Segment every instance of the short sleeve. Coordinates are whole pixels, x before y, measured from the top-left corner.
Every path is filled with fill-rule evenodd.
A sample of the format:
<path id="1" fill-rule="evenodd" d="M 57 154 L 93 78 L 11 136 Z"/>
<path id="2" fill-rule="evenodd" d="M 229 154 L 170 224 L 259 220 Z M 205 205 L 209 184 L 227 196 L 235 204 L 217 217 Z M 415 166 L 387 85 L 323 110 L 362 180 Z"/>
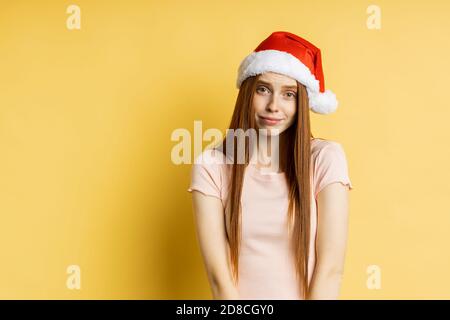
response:
<path id="1" fill-rule="evenodd" d="M 221 199 L 221 188 L 222 181 L 220 165 L 221 165 L 217 158 L 213 156 L 214 153 L 210 150 L 206 150 L 196 158 L 191 168 L 191 179 L 189 188 L 186 190 L 189 192 L 196 190 L 206 195 L 212 196 Z"/>
<path id="2" fill-rule="evenodd" d="M 315 160 L 314 172 L 315 180 L 315 197 L 316 199 L 319 192 L 328 185 L 335 182 L 339 182 L 349 187 L 349 191 L 354 188 L 350 180 L 348 172 L 348 167 L 345 153 L 342 147 L 339 143 L 332 141 L 328 141 L 327 143 L 318 153 Z"/>

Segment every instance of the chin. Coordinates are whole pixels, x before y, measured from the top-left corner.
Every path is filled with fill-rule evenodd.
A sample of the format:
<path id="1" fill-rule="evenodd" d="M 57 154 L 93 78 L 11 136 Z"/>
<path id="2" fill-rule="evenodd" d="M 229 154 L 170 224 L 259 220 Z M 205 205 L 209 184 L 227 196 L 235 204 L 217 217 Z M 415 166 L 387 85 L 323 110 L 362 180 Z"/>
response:
<path id="1" fill-rule="evenodd" d="M 280 135 L 284 130 L 285 132 L 285 128 L 281 128 L 272 126 L 259 126 L 259 129 L 265 129 L 267 130 L 262 130 L 260 133 L 264 135 L 266 135 L 266 133 L 271 136 Z"/>

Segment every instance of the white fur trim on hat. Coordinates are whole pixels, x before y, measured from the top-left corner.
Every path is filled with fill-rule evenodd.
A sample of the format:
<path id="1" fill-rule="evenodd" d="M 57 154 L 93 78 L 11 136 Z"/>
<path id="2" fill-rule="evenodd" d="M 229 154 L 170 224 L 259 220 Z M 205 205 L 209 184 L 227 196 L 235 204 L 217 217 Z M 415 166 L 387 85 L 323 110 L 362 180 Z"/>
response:
<path id="1" fill-rule="evenodd" d="M 335 94 L 328 90 L 322 93 L 319 91 L 319 82 L 311 72 L 309 68 L 293 55 L 284 51 L 274 50 L 262 50 L 264 51 L 253 52 L 243 59 L 239 67 L 238 72 L 238 77 L 236 83 L 238 90 L 242 83 L 246 78 L 267 72 L 276 72 L 290 77 L 297 80 L 302 84 L 306 86 L 310 103 L 310 108 L 314 113 L 327 114 L 335 111 L 338 104 Z"/>

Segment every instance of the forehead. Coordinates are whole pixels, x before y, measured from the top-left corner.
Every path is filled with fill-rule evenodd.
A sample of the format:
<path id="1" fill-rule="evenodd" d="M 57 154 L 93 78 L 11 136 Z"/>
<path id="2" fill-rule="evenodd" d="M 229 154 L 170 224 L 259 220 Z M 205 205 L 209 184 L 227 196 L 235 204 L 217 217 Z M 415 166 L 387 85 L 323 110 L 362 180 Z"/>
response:
<path id="1" fill-rule="evenodd" d="M 273 84 L 273 85 L 284 86 L 295 86 L 295 88 L 297 84 L 296 80 L 290 77 L 280 74 L 273 72 L 266 72 L 259 75 L 258 80 L 261 81 Z"/>

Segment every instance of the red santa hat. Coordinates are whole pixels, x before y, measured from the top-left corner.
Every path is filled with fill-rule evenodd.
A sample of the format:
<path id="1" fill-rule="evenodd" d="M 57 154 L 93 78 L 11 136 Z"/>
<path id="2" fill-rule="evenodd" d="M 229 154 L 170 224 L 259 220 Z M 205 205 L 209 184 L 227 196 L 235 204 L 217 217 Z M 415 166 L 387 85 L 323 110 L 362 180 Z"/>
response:
<path id="1" fill-rule="evenodd" d="M 338 102 L 334 93 L 329 90 L 325 90 L 324 77 L 322 67 L 321 53 L 319 49 L 309 42 L 302 38 L 289 32 L 278 31 L 272 33 L 269 37 L 259 44 L 257 48 L 242 61 L 239 67 L 236 84 L 238 89 L 246 78 L 266 72 L 273 72 L 285 75 L 295 79 L 306 87 L 309 100 L 309 107 L 313 112 L 321 114 L 328 114 L 334 112 L 337 108 Z"/>

